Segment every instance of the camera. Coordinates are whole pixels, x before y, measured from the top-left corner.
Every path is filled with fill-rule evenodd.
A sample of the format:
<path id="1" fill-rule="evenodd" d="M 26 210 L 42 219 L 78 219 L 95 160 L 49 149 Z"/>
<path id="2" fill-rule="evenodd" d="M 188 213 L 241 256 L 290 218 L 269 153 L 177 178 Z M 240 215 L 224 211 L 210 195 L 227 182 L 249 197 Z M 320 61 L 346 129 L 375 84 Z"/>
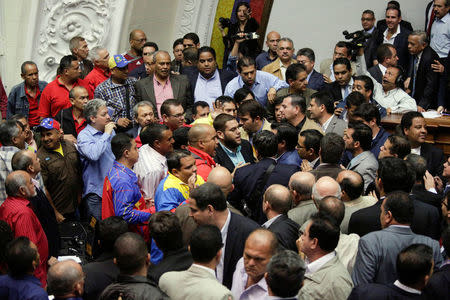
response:
<path id="1" fill-rule="evenodd" d="M 232 37 L 235 39 L 241 39 L 243 38 L 247 40 L 256 39 L 260 38 L 259 37 L 259 35 L 255 32 L 252 32 L 248 33 L 244 33 L 244 35 L 245 36 L 241 37 L 237 34 Z"/>
<path id="2" fill-rule="evenodd" d="M 220 16 L 219 21 L 222 27 L 222 28 L 226 29 L 224 28 L 229 28 L 231 24 L 231 22 L 230 18 L 225 18 L 221 17 Z"/>
<path id="3" fill-rule="evenodd" d="M 351 49 L 352 54 L 351 52 L 352 60 L 355 61 L 356 59 L 357 53 L 359 49 L 359 48 L 363 47 L 365 42 L 372 36 L 370 33 L 366 33 L 364 30 L 356 31 L 352 33 L 349 33 L 346 29 L 343 33 L 343 34 L 346 40 L 351 40 L 347 42 Z"/>

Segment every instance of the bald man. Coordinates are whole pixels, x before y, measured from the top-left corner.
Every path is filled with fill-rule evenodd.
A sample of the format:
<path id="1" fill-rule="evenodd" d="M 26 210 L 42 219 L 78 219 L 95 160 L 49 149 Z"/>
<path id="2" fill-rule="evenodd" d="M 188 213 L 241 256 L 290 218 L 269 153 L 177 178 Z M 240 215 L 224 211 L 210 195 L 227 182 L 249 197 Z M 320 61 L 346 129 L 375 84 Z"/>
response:
<path id="1" fill-rule="evenodd" d="M 55 298 L 56 299 L 80 299 L 83 294 L 84 288 L 84 274 L 80 265 L 73 260 L 61 261 L 63 262 L 58 262 L 52 266 L 49 270 L 47 278 L 48 285 L 48 289 Z"/>
<path id="2" fill-rule="evenodd" d="M 268 263 L 273 255 L 277 253 L 278 243 L 277 238 L 275 234 L 269 230 L 265 229 L 256 229 L 250 234 L 246 240 L 243 255 L 243 257 L 237 262 L 235 271 L 233 275 L 233 284 L 231 290 L 235 299 L 265 299 L 268 295 L 268 290 L 264 275 Z"/>
<path id="3" fill-rule="evenodd" d="M 124 56 L 130 63 L 128 64 L 128 68 L 129 72 L 130 72 L 137 67 L 143 64 L 142 52 L 144 44 L 146 43 L 147 39 L 146 35 L 142 30 L 136 29 L 132 31 L 131 32 L 129 38 L 130 49 L 129 50 Z"/>
<path id="4" fill-rule="evenodd" d="M 271 63 L 277 59 L 277 51 L 278 43 L 281 37 L 279 33 L 275 31 L 272 31 L 267 34 L 266 41 L 266 45 L 268 48 L 267 52 L 264 51 L 256 57 L 256 66 L 258 70 L 260 70 L 265 66 Z"/>
<path id="5" fill-rule="evenodd" d="M 261 226 L 268 229 L 276 234 L 279 244 L 287 250 L 297 251 L 296 242 L 298 235 L 299 224 L 288 218 L 287 213 L 292 206 L 292 201 L 289 189 L 279 184 L 274 184 L 269 187 L 264 194 L 263 199 L 262 209 L 268 220 Z"/>
<path id="6" fill-rule="evenodd" d="M 362 177 L 359 173 L 349 170 L 344 170 L 338 174 L 337 181 L 341 188 L 342 194 L 341 199 L 344 203 L 345 207 L 345 215 L 340 227 L 342 232 L 346 234 L 348 233 L 348 225 L 351 215 L 355 212 L 361 209 L 374 205 L 377 201 L 377 199 L 371 196 L 363 196 L 364 188 L 364 182 Z"/>
<path id="7" fill-rule="evenodd" d="M 315 184 L 314 185 L 312 191 L 312 197 L 317 207 L 318 205 L 319 207 L 320 202 L 324 197 L 329 196 L 333 196 L 339 199 L 341 199 L 341 190 L 340 186 L 337 182 L 337 181 L 332 178 L 328 176 L 324 176 L 324 177 L 319 178 Z"/>
<path id="8" fill-rule="evenodd" d="M 215 148 L 217 147 L 218 143 L 217 135 L 215 130 L 212 126 L 205 124 L 197 124 L 190 129 L 188 133 L 188 140 L 189 144 L 188 149 L 196 160 L 197 170 L 197 174 L 199 175 L 206 181 L 210 172 L 216 165 L 213 159 L 215 155 Z"/>
<path id="9" fill-rule="evenodd" d="M 303 225 L 313 214 L 317 212 L 317 208 L 312 199 L 312 189 L 315 183 L 315 177 L 312 173 L 308 172 L 295 172 L 291 177 L 288 185 L 291 195 L 293 203 L 293 208 L 288 211 L 288 217 L 299 225 Z"/>

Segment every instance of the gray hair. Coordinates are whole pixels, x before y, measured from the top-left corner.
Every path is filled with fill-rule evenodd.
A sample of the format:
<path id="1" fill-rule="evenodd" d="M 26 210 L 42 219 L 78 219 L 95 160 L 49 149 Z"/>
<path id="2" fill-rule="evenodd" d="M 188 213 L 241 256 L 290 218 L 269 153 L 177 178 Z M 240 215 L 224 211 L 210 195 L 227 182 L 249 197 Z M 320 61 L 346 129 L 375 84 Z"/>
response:
<path id="1" fill-rule="evenodd" d="M 88 58 L 90 60 L 93 62 L 96 60 L 98 60 L 100 58 L 98 53 L 102 50 L 106 50 L 107 49 L 103 46 L 95 46 L 89 51 Z"/>
<path id="2" fill-rule="evenodd" d="M 278 43 L 280 43 L 282 41 L 286 41 L 291 43 L 292 45 L 292 47 L 294 47 L 294 43 L 293 43 L 292 39 L 291 39 L 287 37 L 282 37 Z"/>
<path id="3" fill-rule="evenodd" d="M 76 36 L 72 38 L 69 42 L 69 50 L 71 51 L 76 48 L 78 47 L 80 42 L 84 41 L 86 40 L 82 37 L 80 36 Z"/>
<path id="4" fill-rule="evenodd" d="M 312 196 L 314 200 L 317 204 L 324 198 L 328 196 L 332 196 L 337 198 L 340 199 L 341 199 L 341 188 L 338 184 L 337 187 L 338 187 L 336 193 L 332 195 L 322 195 L 317 191 L 316 184 L 314 184 L 312 188 Z"/>
<path id="5" fill-rule="evenodd" d="M 410 35 L 415 36 L 419 36 L 420 40 L 419 40 L 422 45 L 425 44 L 429 44 L 429 40 L 426 32 L 421 30 L 416 30 L 412 32 L 411 31 Z"/>
<path id="6" fill-rule="evenodd" d="M 14 171 L 19 170 L 25 171 L 27 172 L 28 167 L 33 163 L 32 158 L 28 155 L 27 154 L 29 150 L 25 149 L 26 150 L 21 150 L 15 153 L 12 158 L 11 162 L 12 168 Z"/>
<path id="7" fill-rule="evenodd" d="M 141 107 L 148 106 L 150 106 L 154 112 L 153 104 L 151 102 L 147 101 L 141 101 L 137 103 L 133 108 L 133 112 L 135 117 L 137 117 L 138 113 L 138 109 Z"/>
<path id="8" fill-rule="evenodd" d="M 101 107 L 106 106 L 106 102 L 104 100 L 100 99 L 93 99 L 89 101 L 84 108 L 83 114 L 88 124 L 92 123 L 91 122 L 90 117 L 95 117 Z"/>
<path id="9" fill-rule="evenodd" d="M 167 51 L 163 50 L 159 50 L 155 52 L 154 51 L 153 58 L 153 63 L 156 63 L 156 58 L 158 54 L 163 53 L 164 53 L 170 56 L 170 55 Z"/>
<path id="10" fill-rule="evenodd" d="M 27 183 L 26 181 L 26 177 L 23 176 L 21 172 L 12 172 L 6 179 L 5 183 L 5 187 L 7 195 L 12 197 L 17 196 L 20 188 L 22 187 L 26 187 Z"/>
<path id="11" fill-rule="evenodd" d="M 20 126 L 17 121 L 13 120 L 7 120 L 1 123 L 0 124 L 0 143 L 4 146 L 9 146 L 13 145 L 13 141 L 12 140 L 13 138 L 18 136 L 19 132 L 19 126 Z"/>
<path id="12" fill-rule="evenodd" d="M 84 277 L 80 270 L 73 266 L 74 260 L 68 260 L 66 261 L 58 262 L 49 269 L 47 277 L 48 288 L 56 297 L 65 295 L 70 293 L 74 291 L 75 285 Z"/>

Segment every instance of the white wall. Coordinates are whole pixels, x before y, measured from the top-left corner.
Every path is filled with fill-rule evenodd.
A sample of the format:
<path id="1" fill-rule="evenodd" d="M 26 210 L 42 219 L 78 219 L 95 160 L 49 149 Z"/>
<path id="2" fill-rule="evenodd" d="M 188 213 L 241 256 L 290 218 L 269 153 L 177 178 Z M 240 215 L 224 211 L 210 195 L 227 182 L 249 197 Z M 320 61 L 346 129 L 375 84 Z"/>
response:
<path id="1" fill-rule="evenodd" d="M 310 47 L 315 51 L 316 57 L 316 62 L 315 66 L 316 70 L 323 59 L 331 57 L 336 42 L 344 39 L 342 33 L 345 29 L 351 32 L 362 29 L 360 20 L 362 12 L 366 9 L 370 9 L 374 11 L 377 19 L 383 19 L 387 1 L 373 0 L 322 0 L 310 1 L 288 0 L 275 0 L 273 6 L 268 25 L 267 32 L 274 30 L 279 32 L 282 37 L 289 37 L 293 40 L 296 51 L 304 47 Z M 403 19 L 411 22 L 414 29 L 419 29 L 423 30 L 425 17 L 425 10 L 428 0 L 400 0 Z"/>

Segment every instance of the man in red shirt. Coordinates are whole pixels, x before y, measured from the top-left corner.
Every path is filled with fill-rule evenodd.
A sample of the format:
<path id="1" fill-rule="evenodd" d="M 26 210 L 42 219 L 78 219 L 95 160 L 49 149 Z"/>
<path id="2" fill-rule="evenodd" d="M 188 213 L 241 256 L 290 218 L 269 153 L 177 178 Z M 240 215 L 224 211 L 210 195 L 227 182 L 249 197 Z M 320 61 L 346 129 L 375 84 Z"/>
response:
<path id="1" fill-rule="evenodd" d="M 67 55 L 62 58 L 58 70 L 58 75 L 55 80 L 49 83 L 42 93 L 39 105 L 39 115 L 41 119 L 48 117 L 53 117 L 62 109 L 70 107 L 69 94 L 70 90 L 75 86 L 83 86 L 89 91 L 89 99 L 93 99 L 93 93 L 91 93 L 88 83 L 84 80 L 79 78 L 81 73 L 78 58 L 72 55 Z"/>
<path id="2" fill-rule="evenodd" d="M 208 177 L 208 176 L 212 169 L 216 165 L 213 159 L 215 155 L 215 148 L 217 147 L 218 143 L 217 135 L 215 130 L 212 126 L 205 124 L 197 124 L 192 127 L 189 131 L 188 136 L 189 144 L 188 149 L 196 160 L 197 170 L 197 174 L 201 176 L 206 182 Z"/>
<path id="3" fill-rule="evenodd" d="M 110 72 L 108 63 L 109 59 L 109 54 L 108 49 L 98 46 L 91 49 L 90 54 L 90 58 L 95 66 L 90 73 L 85 77 L 85 81 L 87 81 L 90 88 L 90 92 L 93 94 L 97 86 L 104 81 L 110 77 Z"/>
<path id="4" fill-rule="evenodd" d="M 24 81 L 21 83 L 13 87 L 9 95 L 7 109 L 7 119 L 11 118 L 13 115 L 20 114 L 26 116 L 30 127 L 34 127 L 38 125 L 40 120 L 38 112 L 38 106 L 42 92 L 47 85 L 47 82 L 43 81 L 39 81 L 39 71 L 35 63 L 31 61 L 25 61 L 21 66 L 21 76 Z"/>
<path id="5" fill-rule="evenodd" d="M 129 39 L 130 49 L 127 53 L 123 55 L 130 63 L 128 64 L 128 68 L 129 72 L 130 72 L 137 67 L 143 64 L 143 60 L 142 55 L 143 47 L 147 40 L 146 34 L 141 30 L 137 29 L 134 29 L 130 34 Z"/>
<path id="6" fill-rule="evenodd" d="M 0 219 L 6 221 L 11 228 L 15 237 L 24 236 L 26 237 L 37 246 L 40 258 L 39 265 L 34 271 L 34 275 L 40 280 L 43 287 L 47 286 L 46 285 L 47 265 L 49 252 L 48 247 L 48 241 L 44 231 L 37 217 L 30 206 L 31 205 L 28 199 L 36 195 L 36 191 L 31 178 L 27 172 L 23 171 L 14 171 L 7 176 L 5 185 L 8 196 L 4 203 L 0 207 Z"/>

